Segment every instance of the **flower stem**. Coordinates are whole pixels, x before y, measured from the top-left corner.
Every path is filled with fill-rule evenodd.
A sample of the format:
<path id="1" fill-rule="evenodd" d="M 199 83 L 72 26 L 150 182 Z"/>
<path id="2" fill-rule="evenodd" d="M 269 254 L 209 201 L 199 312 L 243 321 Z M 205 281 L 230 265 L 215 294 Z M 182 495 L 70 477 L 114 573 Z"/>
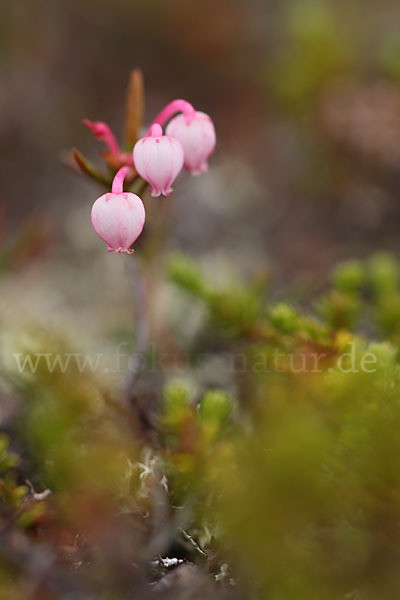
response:
<path id="1" fill-rule="evenodd" d="M 151 127 L 155 124 L 162 125 L 176 113 L 181 112 L 185 115 L 189 117 L 194 115 L 196 111 L 192 105 L 188 102 L 184 100 L 180 99 L 176 99 L 168 104 L 156 117 L 153 121 L 146 135 L 150 136 Z"/>
<path id="2" fill-rule="evenodd" d="M 123 186 L 124 182 L 128 169 L 126 166 L 119 169 L 114 178 L 112 185 L 112 193 L 117 194 L 122 194 L 123 192 Z"/>
<path id="3" fill-rule="evenodd" d="M 131 272 L 130 276 L 133 284 L 132 286 L 134 298 L 135 341 L 134 353 L 133 356 L 135 360 L 130 362 L 130 367 L 129 372 L 126 378 L 125 386 L 128 405 L 133 393 L 133 389 L 143 356 L 148 344 L 148 331 L 147 306 L 147 288 L 146 283 L 140 272 L 140 270 L 135 259 L 130 259 L 129 264 Z"/>

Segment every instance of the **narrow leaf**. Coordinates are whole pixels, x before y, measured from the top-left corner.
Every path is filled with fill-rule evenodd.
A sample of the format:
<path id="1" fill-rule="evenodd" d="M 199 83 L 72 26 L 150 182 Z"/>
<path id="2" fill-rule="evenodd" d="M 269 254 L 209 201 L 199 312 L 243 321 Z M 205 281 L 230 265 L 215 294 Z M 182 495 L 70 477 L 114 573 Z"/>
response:
<path id="1" fill-rule="evenodd" d="M 72 155 L 76 162 L 82 172 L 86 174 L 93 179 L 107 186 L 110 186 L 110 180 L 106 176 L 96 169 L 96 167 L 81 154 L 77 149 L 72 149 Z"/>
<path id="2" fill-rule="evenodd" d="M 124 129 L 125 133 L 125 146 L 128 151 L 131 151 L 138 138 L 139 132 L 143 118 L 144 96 L 144 89 L 143 76 L 140 69 L 133 69 L 130 75 L 127 92 L 126 100 L 125 121 L 125 125 Z"/>

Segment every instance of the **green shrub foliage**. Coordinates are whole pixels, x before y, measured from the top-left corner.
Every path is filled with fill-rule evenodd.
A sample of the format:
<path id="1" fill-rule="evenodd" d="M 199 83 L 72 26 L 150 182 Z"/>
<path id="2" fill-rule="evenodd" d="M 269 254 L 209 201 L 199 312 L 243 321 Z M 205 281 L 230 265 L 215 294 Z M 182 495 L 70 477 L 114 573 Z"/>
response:
<path id="1" fill-rule="evenodd" d="M 74 585 L 86 586 L 104 598 L 103 587 L 112 584 L 115 598 L 127 598 L 130 586 L 146 585 L 151 598 L 169 568 L 162 556 L 193 565 L 208 577 L 210 596 L 281 600 L 356 598 L 368 600 L 397 598 L 399 592 L 400 536 L 400 398 L 398 348 L 400 337 L 399 266 L 391 256 L 377 255 L 366 261 L 349 261 L 334 268 L 331 288 L 323 293 L 310 312 L 289 290 L 290 301 L 268 297 L 268 288 L 260 280 L 223 286 L 212 285 L 204 271 L 185 256 L 172 256 L 166 274 L 190 310 L 201 308 L 202 322 L 186 349 L 189 362 L 182 376 L 164 368 L 165 383 L 158 387 L 156 409 L 146 421 L 105 387 L 94 373 L 40 369 L 29 375 L 8 371 L 6 378 L 23 400 L 14 436 L 16 449 L 10 453 L 6 436 L 0 439 L 0 495 L 2 524 L 29 541 L 29 553 L 45 542 L 69 574 L 77 560 L 81 561 Z M 227 364 L 226 386 L 212 386 L 203 380 L 196 361 L 200 354 Z M 12 538 L 4 537 L 12 556 L 4 562 L 3 594 L 10 593 L 10 573 L 22 586 L 27 576 Z M 31 330 L 30 349 L 65 348 L 65 343 L 44 331 Z M 127 556 L 138 569 L 126 565 Z"/>

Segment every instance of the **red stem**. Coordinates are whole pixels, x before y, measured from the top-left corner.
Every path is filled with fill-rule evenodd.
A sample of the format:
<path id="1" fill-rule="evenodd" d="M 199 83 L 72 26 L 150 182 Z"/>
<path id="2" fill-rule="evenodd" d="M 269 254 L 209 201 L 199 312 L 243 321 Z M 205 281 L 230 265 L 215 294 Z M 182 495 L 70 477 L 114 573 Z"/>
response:
<path id="1" fill-rule="evenodd" d="M 151 127 L 156 124 L 162 125 L 176 113 L 181 112 L 185 115 L 190 117 L 194 115 L 196 111 L 192 105 L 188 102 L 184 100 L 180 99 L 176 99 L 168 104 L 156 117 L 153 121 L 148 131 L 147 136 L 150 136 Z"/>

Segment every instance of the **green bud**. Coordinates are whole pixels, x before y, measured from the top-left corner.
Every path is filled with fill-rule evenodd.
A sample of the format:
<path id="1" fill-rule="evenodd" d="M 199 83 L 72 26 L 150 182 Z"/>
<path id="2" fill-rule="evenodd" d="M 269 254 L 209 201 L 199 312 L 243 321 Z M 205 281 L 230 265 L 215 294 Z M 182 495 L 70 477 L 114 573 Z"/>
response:
<path id="1" fill-rule="evenodd" d="M 202 420 L 223 422 L 229 417 L 232 407 L 230 397 L 224 392 L 217 390 L 210 390 L 204 394 L 204 395 L 199 406 L 199 415 Z"/>
<path id="2" fill-rule="evenodd" d="M 350 260 L 340 264 L 334 269 L 332 277 L 334 286 L 337 290 L 347 293 L 353 293 L 358 291 L 362 288 L 365 278 L 364 268 L 361 262 L 356 260 Z"/>
<path id="3" fill-rule="evenodd" d="M 299 323 L 298 317 L 296 311 L 292 307 L 285 303 L 279 303 L 269 311 L 269 318 L 272 325 L 281 331 L 288 334 L 292 333 L 298 329 Z"/>
<path id="4" fill-rule="evenodd" d="M 164 408 L 161 419 L 164 424 L 170 426 L 174 426 L 179 424 L 184 416 L 186 407 L 189 405 L 190 397 L 189 389 L 178 380 L 171 381 L 165 386 L 163 396 Z"/>
<path id="5" fill-rule="evenodd" d="M 171 281 L 189 293 L 202 297 L 207 295 L 207 287 L 200 271 L 196 263 L 193 261 L 182 255 L 177 255 L 170 259 L 168 266 L 168 274 Z"/>
<path id="6" fill-rule="evenodd" d="M 379 253 L 372 257 L 369 262 L 369 280 L 376 295 L 381 296 L 397 290 L 399 285 L 400 277 L 400 272 L 398 263 L 391 255 L 384 253 Z"/>
<path id="7" fill-rule="evenodd" d="M 353 327 L 361 309 L 361 304 L 357 297 L 341 292 L 335 290 L 322 298 L 319 303 L 317 309 L 322 318 L 334 329 L 348 329 Z"/>

